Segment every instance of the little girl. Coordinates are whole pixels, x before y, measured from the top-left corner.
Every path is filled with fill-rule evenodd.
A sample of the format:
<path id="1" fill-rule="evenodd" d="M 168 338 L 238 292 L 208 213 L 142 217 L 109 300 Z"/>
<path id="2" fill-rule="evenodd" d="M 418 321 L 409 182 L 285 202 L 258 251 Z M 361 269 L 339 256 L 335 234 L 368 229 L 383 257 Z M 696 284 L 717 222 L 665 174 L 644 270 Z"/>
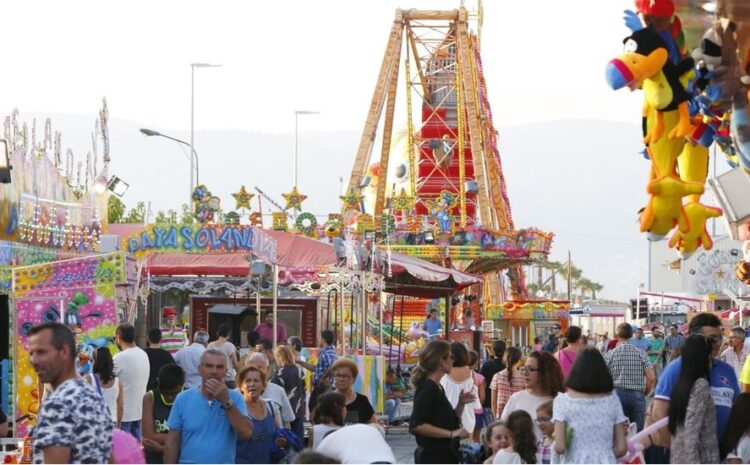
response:
<path id="1" fill-rule="evenodd" d="M 510 444 L 509 446 L 500 450 L 494 455 L 492 464 L 533 464 L 537 463 L 536 450 L 537 452 L 536 441 L 532 419 L 526 411 L 522 410 L 516 410 L 509 415 L 506 425 L 509 434 Z"/>
<path id="2" fill-rule="evenodd" d="M 485 435 L 485 445 L 488 450 L 491 451 L 491 454 L 484 463 L 487 464 L 492 464 L 494 457 L 497 452 L 510 446 L 510 441 L 508 431 L 505 425 L 502 421 L 495 421 L 488 426 Z"/>
<path id="3" fill-rule="evenodd" d="M 551 462 L 554 439 L 553 440 L 554 424 L 552 421 L 553 413 L 553 401 L 548 401 L 538 406 L 536 412 L 536 420 L 540 430 L 543 434 L 543 438 L 537 441 L 537 464 L 550 464 Z"/>

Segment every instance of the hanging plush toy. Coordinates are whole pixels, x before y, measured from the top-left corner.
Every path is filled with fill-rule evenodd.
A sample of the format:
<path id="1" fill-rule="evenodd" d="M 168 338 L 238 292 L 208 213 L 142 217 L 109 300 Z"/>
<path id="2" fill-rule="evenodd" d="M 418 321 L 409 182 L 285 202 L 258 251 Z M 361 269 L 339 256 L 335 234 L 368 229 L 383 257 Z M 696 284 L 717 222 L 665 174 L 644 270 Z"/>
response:
<path id="1" fill-rule="evenodd" d="M 670 138 L 683 137 L 692 133 L 693 128 L 690 122 L 687 103 L 689 97 L 680 78 L 685 74 L 691 71 L 694 63 L 692 58 L 688 58 L 675 65 L 668 59 L 669 53 L 666 45 L 657 32 L 649 28 L 646 28 L 635 32 L 624 40 L 625 53 L 608 64 L 606 71 L 607 81 L 614 91 L 627 86 L 633 89 L 641 88 L 645 94 L 644 116 L 649 115 L 649 109 L 656 110 L 656 122 L 644 139 L 647 144 L 660 138 L 665 130 L 663 112 L 677 111 L 679 115 L 679 122 L 669 133 Z"/>

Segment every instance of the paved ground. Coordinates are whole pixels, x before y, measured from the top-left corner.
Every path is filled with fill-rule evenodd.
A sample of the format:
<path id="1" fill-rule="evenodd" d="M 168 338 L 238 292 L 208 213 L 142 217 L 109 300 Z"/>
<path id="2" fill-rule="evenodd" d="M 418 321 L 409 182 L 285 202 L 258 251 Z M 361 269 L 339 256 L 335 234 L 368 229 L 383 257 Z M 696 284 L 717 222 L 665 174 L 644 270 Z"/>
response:
<path id="1" fill-rule="evenodd" d="M 391 447 L 397 462 L 403 464 L 410 464 L 414 463 L 414 459 L 413 454 L 416 447 L 416 443 L 414 437 L 409 433 L 406 425 L 402 426 L 396 427 L 390 427 L 386 435 L 386 440 Z"/>

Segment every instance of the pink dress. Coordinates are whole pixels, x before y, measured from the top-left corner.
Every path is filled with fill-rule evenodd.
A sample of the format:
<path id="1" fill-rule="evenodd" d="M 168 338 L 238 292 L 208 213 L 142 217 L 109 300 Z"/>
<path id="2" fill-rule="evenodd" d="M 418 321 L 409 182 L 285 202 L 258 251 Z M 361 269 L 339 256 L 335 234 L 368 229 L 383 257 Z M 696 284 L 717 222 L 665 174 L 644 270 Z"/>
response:
<path id="1" fill-rule="evenodd" d="M 558 353 L 558 359 L 565 379 L 567 379 L 574 364 L 576 360 L 578 353 L 573 350 L 567 349 L 561 349 Z"/>

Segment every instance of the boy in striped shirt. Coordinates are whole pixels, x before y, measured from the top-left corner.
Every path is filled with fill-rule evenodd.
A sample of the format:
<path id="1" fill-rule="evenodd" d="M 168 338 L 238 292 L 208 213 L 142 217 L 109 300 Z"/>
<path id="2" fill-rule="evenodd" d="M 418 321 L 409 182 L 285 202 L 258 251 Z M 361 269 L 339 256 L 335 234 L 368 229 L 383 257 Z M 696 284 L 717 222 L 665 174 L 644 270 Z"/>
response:
<path id="1" fill-rule="evenodd" d="M 164 307 L 162 314 L 165 323 L 161 329 L 162 336 L 161 341 L 161 348 L 173 355 L 180 349 L 186 346 L 186 337 L 185 332 L 181 327 L 177 325 L 177 311 L 172 307 Z"/>

